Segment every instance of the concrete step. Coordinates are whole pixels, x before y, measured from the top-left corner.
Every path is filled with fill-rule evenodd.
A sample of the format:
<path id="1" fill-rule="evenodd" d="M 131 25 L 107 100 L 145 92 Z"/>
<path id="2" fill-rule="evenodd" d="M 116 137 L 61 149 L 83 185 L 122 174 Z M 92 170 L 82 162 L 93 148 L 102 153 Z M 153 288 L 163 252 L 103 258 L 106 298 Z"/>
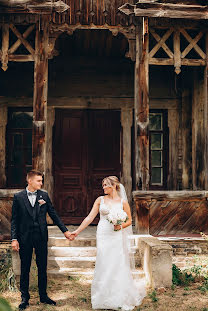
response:
<path id="1" fill-rule="evenodd" d="M 69 247 L 62 247 L 52 246 L 48 248 L 48 254 L 49 256 L 60 257 L 92 257 L 96 256 L 96 247 L 73 247 L 67 246 Z"/>
<path id="2" fill-rule="evenodd" d="M 84 268 L 60 268 L 58 269 L 48 269 L 48 274 L 52 275 L 61 276 L 65 275 L 66 276 L 78 277 L 83 276 L 88 279 L 93 279 L 94 269 L 88 268 L 82 269 Z M 134 279 L 137 280 L 141 279 L 145 277 L 145 274 L 143 270 L 141 269 L 137 269 L 132 272 L 132 274 Z"/>
<path id="3" fill-rule="evenodd" d="M 96 257 L 61 257 L 49 256 L 48 259 L 48 270 L 60 269 L 61 268 L 94 268 L 95 264 Z"/>
<path id="4" fill-rule="evenodd" d="M 93 238 L 77 238 L 73 241 L 70 241 L 64 237 L 62 237 L 50 236 L 48 242 L 48 246 L 66 247 L 68 246 L 73 247 L 95 247 L 96 245 L 96 239 L 92 237 Z"/>

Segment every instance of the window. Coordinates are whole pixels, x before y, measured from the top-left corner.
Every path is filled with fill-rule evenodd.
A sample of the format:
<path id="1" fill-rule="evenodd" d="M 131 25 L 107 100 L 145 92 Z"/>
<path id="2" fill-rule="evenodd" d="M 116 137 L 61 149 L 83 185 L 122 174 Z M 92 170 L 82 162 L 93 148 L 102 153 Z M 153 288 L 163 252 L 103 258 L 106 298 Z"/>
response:
<path id="1" fill-rule="evenodd" d="M 152 189 L 156 188 L 161 189 L 165 189 L 167 182 L 167 170 L 168 148 L 168 135 L 167 116 L 167 112 L 163 110 L 151 110 L 149 114 L 150 126 L 149 125 L 150 132 L 149 130 L 150 140 L 150 185 Z"/>
<path id="2" fill-rule="evenodd" d="M 21 187 L 25 187 L 26 183 L 25 178 L 28 171 L 32 169 L 32 125 L 33 115 L 32 108 L 9 108 L 8 113 L 7 138 L 7 186 L 13 188 Z"/>

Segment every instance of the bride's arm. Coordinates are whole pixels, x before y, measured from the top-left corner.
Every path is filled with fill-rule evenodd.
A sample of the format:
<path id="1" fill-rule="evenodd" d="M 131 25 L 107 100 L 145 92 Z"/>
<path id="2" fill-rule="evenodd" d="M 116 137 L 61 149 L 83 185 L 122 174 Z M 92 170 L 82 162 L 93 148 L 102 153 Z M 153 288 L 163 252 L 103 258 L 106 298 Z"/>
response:
<path id="1" fill-rule="evenodd" d="M 120 227 L 125 228 L 131 225 L 132 223 L 132 219 L 130 207 L 127 201 L 123 201 L 123 210 L 127 213 L 128 219 L 125 223 L 122 223 L 122 225 L 115 226 L 113 227 L 117 230 L 119 230 L 122 228 Z"/>
<path id="2" fill-rule="evenodd" d="M 99 207 L 101 200 L 101 199 L 99 196 L 95 201 L 91 210 L 87 217 L 85 218 L 77 229 L 71 233 L 71 235 L 73 239 L 89 225 L 94 219 L 97 215 L 99 211 Z"/>

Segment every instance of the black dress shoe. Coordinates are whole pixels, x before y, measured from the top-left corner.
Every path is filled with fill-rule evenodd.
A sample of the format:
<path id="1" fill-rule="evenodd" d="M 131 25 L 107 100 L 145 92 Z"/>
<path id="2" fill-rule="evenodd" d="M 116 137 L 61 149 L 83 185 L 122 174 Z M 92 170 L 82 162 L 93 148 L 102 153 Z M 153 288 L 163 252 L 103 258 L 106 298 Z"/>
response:
<path id="1" fill-rule="evenodd" d="M 43 303 L 51 305 L 56 305 L 56 302 L 51 299 L 47 296 L 43 298 L 40 298 L 40 302 Z"/>
<path id="2" fill-rule="evenodd" d="M 22 301 L 20 305 L 19 306 L 19 310 L 24 310 L 25 309 L 29 306 L 29 302 L 27 301 Z"/>

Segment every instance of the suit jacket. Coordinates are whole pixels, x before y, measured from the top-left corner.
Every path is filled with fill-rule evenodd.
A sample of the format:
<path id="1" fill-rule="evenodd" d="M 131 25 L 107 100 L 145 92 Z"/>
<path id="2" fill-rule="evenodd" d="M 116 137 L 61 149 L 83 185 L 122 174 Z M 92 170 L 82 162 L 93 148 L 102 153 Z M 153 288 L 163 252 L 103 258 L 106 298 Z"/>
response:
<path id="1" fill-rule="evenodd" d="M 54 223 L 58 226 L 63 233 L 69 231 L 62 222 L 58 216 L 52 204 L 47 192 L 40 190 L 37 191 L 37 195 L 36 202 L 33 208 L 28 198 L 26 190 L 24 190 L 14 195 L 12 210 L 11 231 L 11 239 L 17 239 L 19 243 L 27 243 L 31 239 L 34 226 L 33 209 L 37 207 L 37 222 L 38 222 L 42 238 L 44 240 L 47 242 L 48 238 L 48 231 L 47 227 L 46 214 L 48 213 L 52 219 Z M 40 205 L 37 201 L 43 199 L 46 203 Z"/>

